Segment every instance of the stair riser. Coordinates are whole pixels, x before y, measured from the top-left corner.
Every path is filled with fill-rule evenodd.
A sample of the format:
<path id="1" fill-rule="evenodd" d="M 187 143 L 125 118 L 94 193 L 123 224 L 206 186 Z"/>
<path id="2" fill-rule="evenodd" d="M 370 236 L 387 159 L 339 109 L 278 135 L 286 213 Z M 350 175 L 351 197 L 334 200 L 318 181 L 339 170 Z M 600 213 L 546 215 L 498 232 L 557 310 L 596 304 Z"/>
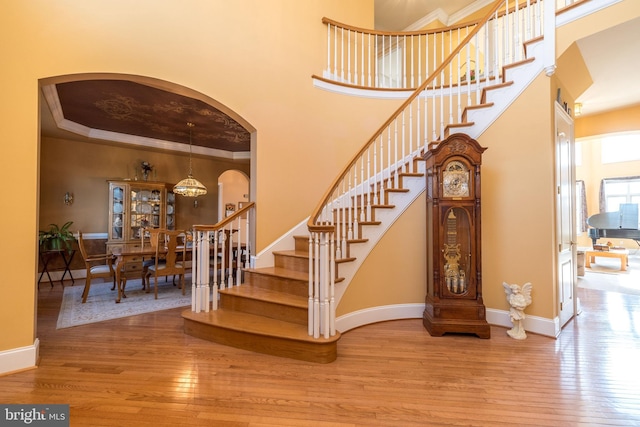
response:
<path id="1" fill-rule="evenodd" d="M 220 295 L 219 308 L 225 309 L 253 314 L 307 326 L 308 318 L 308 312 L 306 308 L 293 307 L 271 302 L 247 298 L 237 295 L 232 295 L 221 293 Z"/>
<path id="2" fill-rule="evenodd" d="M 184 333 L 191 336 L 224 345 L 265 354 L 317 363 L 329 363 L 335 361 L 337 354 L 337 341 L 322 344 L 318 343 L 309 343 L 269 336 L 260 335 L 197 322 L 189 319 L 184 319 Z"/>
<path id="3" fill-rule="evenodd" d="M 304 252 L 308 253 L 309 245 L 309 237 L 307 236 L 294 236 L 295 246 L 295 250 L 297 251 Z"/>
<path id="4" fill-rule="evenodd" d="M 304 258 L 279 254 L 274 254 L 274 266 L 284 268 L 298 272 L 309 273 L 309 258 Z"/>
<path id="5" fill-rule="evenodd" d="M 245 274 L 245 284 L 253 286 L 256 286 L 281 292 L 288 292 L 294 295 L 303 296 L 308 296 L 308 282 L 280 277 L 261 274 L 254 272 L 247 271 Z"/>

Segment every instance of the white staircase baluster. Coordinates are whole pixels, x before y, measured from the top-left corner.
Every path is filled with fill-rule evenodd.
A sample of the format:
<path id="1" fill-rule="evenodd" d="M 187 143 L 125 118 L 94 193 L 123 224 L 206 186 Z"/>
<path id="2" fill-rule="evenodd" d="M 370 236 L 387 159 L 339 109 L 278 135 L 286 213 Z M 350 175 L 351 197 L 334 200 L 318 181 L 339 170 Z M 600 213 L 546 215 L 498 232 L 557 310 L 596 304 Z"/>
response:
<path id="1" fill-rule="evenodd" d="M 344 50 L 345 52 L 344 43 L 344 28 L 341 28 L 340 43 L 340 81 L 345 81 L 344 68 Z"/>
<path id="2" fill-rule="evenodd" d="M 353 83 L 357 85 L 359 84 L 358 73 L 358 33 L 354 31 L 354 38 L 353 36 L 354 42 L 354 68 L 353 79 Z"/>
<path id="3" fill-rule="evenodd" d="M 351 72 L 351 64 L 352 60 L 351 55 L 351 31 L 349 28 L 347 31 L 347 36 L 346 40 L 347 46 L 347 80 L 349 83 L 353 83 L 353 80 Z"/>
<path id="4" fill-rule="evenodd" d="M 329 262 L 329 311 L 328 316 L 329 326 L 328 335 L 324 336 L 327 338 L 336 334 L 336 318 L 335 295 L 335 274 L 336 276 L 335 267 L 336 263 L 335 263 L 333 243 L 334 241 L 333 236 L 331 239 L 332 244 L 330 248 L 329 253 L 331 258 Z"/>
<path id="5" fill-rule="evenodd" d="M 320 305 L 319 301 L 320 279 L 321 262 L 325 262 L 321 258 L 319 242 L 323 233 L 317 233 L 317 234 L 314 240 L 314 245 L 313 252 L 315 255 L 314 275 L 313 288 L 313 334 L 314 338 L 318 338 L 320 335 Z"/>
<path id="6" fill-rule="evenodd" d="M 214 230 L 213 235 L 213 243 L 214 247 L 213 252 L 213 261 L 214 265 L 213 278 L 213 286 L 212 305 L 214 310 L 217 310 L 218 306 L 218 292 L 219 288 L 218 281 L 218 272 L 219 274 L 218 265 L 218 247 L 219 241 L 218 236 L 218 232 Z M 211 236 L 210 232 L 206 233 L 207 240 L 211 240 Z M 223 278 L 222 274 L 220 278 Z"/>
<path id="7" fill-rule="evenodd" d="M 482 75 L 482 71 L 480 67 L 481 62 L 480 57 L 479 46 L 483 45 L 479 40 L 478 33 L 474 36 L 475 48 L 475 65 L 476 63 L 475 72 L 475 89 L 476 87 L 475 93 L 476 97 L 475 98 L 475 105 L 480 104 L 481 96 L 481 86 L 480 84 Z M 470 106 L 472 103 L 469 103 Z"/>
<path id="8" fill-rule="evenodd" d="M 409 107 L 409 120 L 408 153 L 409 153 L 405 163 L 408 163 L 407 169 L 409 173 L 414 173 L 414 162 L 412 161 L 413 153 L 413 129 L 414 125 L 413 110 L 413 102 Z"/>
<path id="9" fill-rule="evenodd" d="M 333 27 L 333 75 L 336 80 L 338 77 L 338 27 Z"/>
<path id="10" fill-rule="evenodd" d="M 372 71 L 373 67 L 371 55 L 372 51 L 371 47 L 369 47 L 368 52 L 368 62 L 367 60 L 368 65 L 367 69 L 368 79 L 368 86 L 372 86 Z M 372 36 L 369 32 L 368 38 L 369 40 L 368 45 L 371 46 L 371 38 Z"/>
<path id="11" fill-rule="evenodd" d="M 314 281 L 315 275 L 313 274 L 315 265 L 314 264 L 314 260 L 317 258 L 314 252 L 314 235 L 317 233 L 309 233 L 308 244 L 308 251 L 309 255 L 308 264 L 309 275 L 308 286 L 308 335 L 313 337 L 314 331 Z"/>
<path id="12" fill-rule="evenodd" d="M 367 208 L 366 217 L 370 221 L 372 217 L 371 198 L 372 200 L 371 193 L 371 152 L 372 148 L 370 147 L 367 151 L 367 178 L 365 183 L 363 183 L 363 195 L 366 191 Z M 372 145 L 375 147 L 375 144 Z"/>

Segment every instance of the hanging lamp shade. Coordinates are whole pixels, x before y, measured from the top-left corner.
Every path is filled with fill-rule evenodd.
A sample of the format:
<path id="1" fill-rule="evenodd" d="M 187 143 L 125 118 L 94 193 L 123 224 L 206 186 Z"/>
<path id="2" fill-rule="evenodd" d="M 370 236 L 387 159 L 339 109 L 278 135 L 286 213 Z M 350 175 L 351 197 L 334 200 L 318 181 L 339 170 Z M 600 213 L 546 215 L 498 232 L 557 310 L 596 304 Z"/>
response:
<path id="1" fill-rule="evenodd" d="M 189 134 L 189 149 L 190 147 L 189 156 L 189 172 L 187 178 L 180 181 L 173 188 L 174 193 L 180 195 L 187 197 L 195 197 L 207 194 L 207 189 L 203 184 L 193 177 L 192 172 L 192 133 L 191 129 L 195 126 L 190 122 L 186 124 L 190 127 Z"/>

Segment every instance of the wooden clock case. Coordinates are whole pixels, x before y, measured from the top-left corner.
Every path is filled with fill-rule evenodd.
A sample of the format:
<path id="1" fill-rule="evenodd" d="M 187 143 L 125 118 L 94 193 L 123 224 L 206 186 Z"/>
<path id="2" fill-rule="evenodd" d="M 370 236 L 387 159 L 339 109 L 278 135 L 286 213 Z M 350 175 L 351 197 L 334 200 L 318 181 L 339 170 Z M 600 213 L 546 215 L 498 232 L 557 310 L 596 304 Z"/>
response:
<path id="1" fill-rule="evenodd" d="M 423 157 L 426 163 L 426 174 L 427 270 L 427 290 L 423 320 L 424 326 L 432 336 L 441 336 L 446 333 L 465 333 L 474 334 L 481 338 L 490 338 L 490 327 L 486 320 L 486 311 L 482 297 L 481 241 L 481 177 L 480 172 L 482 153 L 487 149 L 480 146 L 477 141 L 464 134 L 457 133 L 438 143 L 433 143 Z"/>

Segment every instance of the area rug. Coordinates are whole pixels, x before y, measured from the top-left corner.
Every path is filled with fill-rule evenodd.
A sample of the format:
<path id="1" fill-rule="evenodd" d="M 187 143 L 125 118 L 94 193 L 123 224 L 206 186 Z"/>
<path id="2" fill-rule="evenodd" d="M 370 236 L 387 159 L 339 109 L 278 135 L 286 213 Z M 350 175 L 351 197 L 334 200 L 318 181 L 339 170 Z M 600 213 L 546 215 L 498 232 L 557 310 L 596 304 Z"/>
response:
<path id="1" fill-rule="evenodd" d="M 150 293 L 146 293 L 142 288 L 140 279 L 128 281 L 126 287 L 127 298 L 122 298 L 120 303 L 115 303 L 118 291 L 111 289 L 112 283 L 97 283 L 91 286 L 90 293 L 86 303 L 82 304 L 82 293 L 85 285 L 65 287 L 56 329 L 66 328 L 119 318 L 137 315 L 156 311 L 189 306 L 191 305 L 191 281 L 188 276 L 185 280 L 186 286 L 186 295 L 182 295 L 181 289 L 173 285 L 171 281 L 166 282 L 160 278 L 158 285 L 158 300 L 154 299 L 153 285 Z"/>

